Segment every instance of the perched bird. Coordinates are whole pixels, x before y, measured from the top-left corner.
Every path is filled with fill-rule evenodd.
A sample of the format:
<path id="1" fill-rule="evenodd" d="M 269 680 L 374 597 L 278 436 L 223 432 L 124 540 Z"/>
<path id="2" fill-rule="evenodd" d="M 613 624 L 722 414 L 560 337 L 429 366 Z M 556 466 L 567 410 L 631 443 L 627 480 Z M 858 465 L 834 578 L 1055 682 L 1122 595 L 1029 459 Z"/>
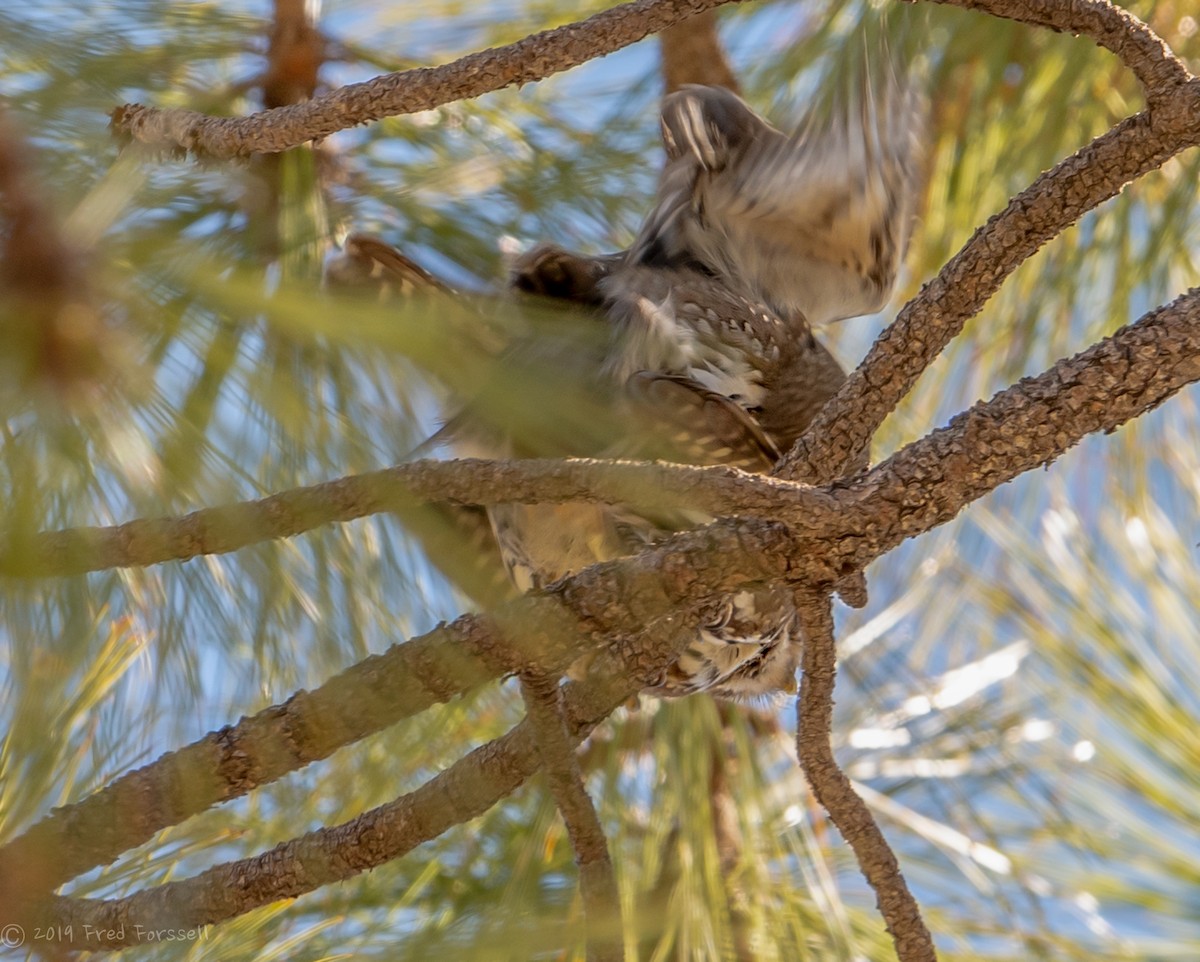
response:
<path id="1" fill-rule="evenodd" d="M 655 459 L 768 471 L 845 380 L 840 366 L 814 336 L 811 325 L 877 310 L 891 291 L 908 233 L 917 168 L 912 97 L 891 90 L 825 122 L 808 121 L 792 136 L 778 132 L 733 94 L 720 88 L 686 87 L 663 102 L 662 126 L 668 161 L 651 212 L 628 252 L 591 258 L 552 247 L 538 247 L 515 264 L 512 286 L 560 309 L 534 318 L 498 357 L 496 372 L 439 432 L 460 455 L 484 457 L 583 456 Z M 723 697 L 754 697 L 794 688 L 800 646 L 791 591 L 763 584 L 708 603 L 697 636 L 650 690 L 669 697 L 704 691 Z M 629 554 L 709 518 L 692 510 L 652 513 L 633 505 L 571 504 L 498 504 L 486 513 L 510 581 L 521 591 L 540 589 L 593 563 Z"/>
<path id="2" fill-rule="evenodd" d="M 516 264 L 516 276 L 531 279 L 530 288 L 574 302 L 573 315 L 590 315 L 605 333 L 604 343 L 586 348 L 582 364 L 569 338 L 552 347 L 538 344 L 550 370 L 575 369 L 587 395 L 604 399 L 617 426 L 599 448 L 572 432 L 571 442 L 538 454 L 654 459 L 697 464 L 724 464 L 766 473 L 843 381 L 844 372 L 798 316 L 787 323 L 766 305 L 691 267 L 651 266 L 629 262 L 594 272 L 595 262 L 552 248 L 539 248 Z M 714 601 L 703 610 L 698 635 L 650 691 L 668 697 L 704 691 L 723 697 L 754 697 L 793 688 L 799 650 L 791 591 L 781 587 L 757 586 Z M 712 518 L 690 510 L 652 514 L 633 505 L 572 504 L 500 504 L 487 509 L 498 545 L 513 582 L 523 591 L 544 587 L 592 563 L 634 553 L 680 529 L 704 523 Z M 557 421 L 573 406 L 566 399 L 559 406 L 536 405 L 547 421 L 545 431 L 531 425 L 537 442 L 525 441 L 470 412 L 448 424 L 457 451 L 473 456 L 512 457 L 558 432 Z"/>
<path id="3" fill-rule="evenodd" d="M 513 287 L 596 311 L 610 327 L 610 339 L 598 375 L 635 426 L 608 456 L 651 457 L 701 464 L 727 464 L 764 473 L 787 450 L 845 378 L 841 368 L 814 336 L 811 326 L 878 310 L 891 292 L 908 237 L 917 182 L 918 109 L 911 93 L 887 87 L 876 101 L 868 87 L 856 109 L 804 122 L 792 136 L 777 131 L 728 89 L 691 86 L 666 97 L 661 116 L 667 162 L 652 209 L 629 252 L 590 258 L 552 247 L 539 247 L 515 264 Z M 764 586 L 713 602 L 695 639 L 652 690 L 667 696 L 702 691 L 725 697 L 753 697 L 793 687 L 799 652 L 792 595 L 784 588 Z M 524 588 L 548 583 L 589 563 L 633 551 L 703 517 L 653 518 L 624 507 L 513 505 L 489 509 L 497 539 L 515 582 Z"/>

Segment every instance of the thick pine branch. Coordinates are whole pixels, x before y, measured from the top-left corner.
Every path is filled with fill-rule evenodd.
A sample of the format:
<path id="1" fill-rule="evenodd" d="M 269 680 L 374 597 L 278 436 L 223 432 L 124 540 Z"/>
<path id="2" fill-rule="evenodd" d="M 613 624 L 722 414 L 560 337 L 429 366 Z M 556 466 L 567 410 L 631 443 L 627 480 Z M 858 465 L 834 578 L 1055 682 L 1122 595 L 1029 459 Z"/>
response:
<path id="1" fill-rule="evenodd" d="M 911 444 L 855 481 L 818 489 L 725 468 L 589 461 L 463 462 L 419 462 L 274 495 L 261 501 L 199 511 L 182 518 L 134 521 L 120 526 L 45 533 L 8 547 L 2 559 L 5 572 L 56 574 L 185 559 L 197 554 L 227 552 L 267 539 L 298 535 L 319 525 L 386 511 L 397 501 L 444 498 L 482 503 L 597 500 L 652 505 L 680 504 L 784 522 L 805 539 L 805 554 L 789 563 L 794 578 L 817 582 L 837 577 L 834 568 L 860 568 L 899 543 L 944 522 L 972 501 L 1022 472 L 1053 462 L 1090 432 L 1111 430 L 1157 405 L 1184 386 L 1200 378 L 1200 290 L 1192 290 L 1037 377 L 1024 380 L 951 420 L 949 425 Z M 697 567 L 693 580 L 705 580 L 718 572 L 711 561 L 702 563 L 704 547 L 720 548 L 738 525 L 716 526 L 682 534 L 638 557 L 662 562 L 682 552 Z M 624 576 L 648 571 L 638 559 L 600 564 L 565 581 L 562 590 L 577 597 L 582 583 L 612 591 Z M 768 575 L 756 564 L 745 580 Z M 922 510 L 930 502 L 939 506 L 935 516 Z M 863 535 L 850 550 L 846 538 Z M 779 561 L 766 566 L 779 573 Z"/>
<path id="2" fill-rule="evenodd" d="M 832 510 L 835 504 L 818 491 L 732 468 L 581 459 L 509 461 L 462 460 L 454 461 L 423 460 L 281 492 L 262 499 L 202 509 L 180 517 L 135 520 L 116 526 L 76 528 L 27 536 L 13 535 L 0 548 L 0 573 L 17 577 L 53 577 L 123 567 L 141 567 L 205 555 L 230 553 L 265 541 L 297 536 L 325 524 L 343 523 L 386 512 L 405 514 L 415 503 L 495 504 L 503 501 L 558 503 L 574 501 L 634 504 L 650 510 L 687 507 L 719 514 L 730 511 L 773 518 L 782 497 Z"/>
<path id="3" fill-rule="evenodd" d="M 777 467 L 776 475 L 820 485 L 835 479 L 866 450 L 879 427 L 946 346 L 1016 268 L 1048 241 L 1101 203 L 1117 194 L 1125 184 L 1160 166 L 1177 153 L 1200 142 L 1200 81 L 1178 87 L 1161 109 L 1129 118 L 1042 176 L 1009 203 L 1006 209 L 989 220 L 903 310 L 874 343 L 869 353 Z"/>

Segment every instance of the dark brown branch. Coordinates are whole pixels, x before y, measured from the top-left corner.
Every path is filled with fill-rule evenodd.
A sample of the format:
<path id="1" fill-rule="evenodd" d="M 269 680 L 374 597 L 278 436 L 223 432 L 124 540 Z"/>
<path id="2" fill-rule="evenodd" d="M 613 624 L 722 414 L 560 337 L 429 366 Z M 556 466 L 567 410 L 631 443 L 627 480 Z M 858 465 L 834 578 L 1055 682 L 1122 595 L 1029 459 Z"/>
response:
<path id="1" fill-rule="evenodd" d="M 1150 101 L 1174 87 L 1187 82 L 1192 77 L 1186 67 L 1148 25 L 1131 13 L 1105 0 L 993 0 L 932 0 L 1056 31 L 1086 36 L 1119 57 L 1141 82 Z"/>
<path id="2" fill-rule="evenodd" d="M 587 962 L 619 962 L 623 957 L 618 889 L 603 829 L 591 799 L 585 788 L 579 763 L 565 723 L 561 691 L 557 677 L 539 673 L 523 675 L 521 683 L 528 721 L 534 734 L 542 769 L 569 836 L 577 864 L 587 927 Z"/>
<path id="3" fill-rule="evenodd" d="M 113 112 L 113 129 L 118 133 L 161 151 L 189 151 L 208 158 L 222 159 L 283 151 L 347 128 L 386 117 L 417 112 L 507 87 L 537 81 L 625 47 L 678 22 L 730 0 L 635 0 L 572 24 L 534 34 L 512 44 L 470 54 L 450 64 L 403 71 L 344 87 L 324 97 L 243 118 L 217 118 L 191 111 L 124 105 Z"/>
<path id="4" fill-rule="evenodd" d="M 401 856 L 419 844 L 477 816 L 516 789 L 538 769 L 541 760 L 528 719 L 502 737 L 476 749 L 417 790 L 340 825 L 314 831 L 254 857 L 215 867 L 195 877 L 170 883 L 125 898 L 103 901 L 54 898 L 48 904 L 27 909 L 24 918 L 32 923 L 72 927 L 72 948 L 117 948 L 136 943 L 139 924 L 144 929 L 189 929 L 226 920 L 275 901 L 297 896 L 370 869 Z M 618 706 L 662 671 L 696 629 L 696 619 L 671 615 L 651 623 L 631 645 L 637 669 L 624 675 L 596 674 L 585 683 L 566 686 L 563 709 L 572 745 L 579 742 Z M 98 933 L 124 933 L 107 940 Z"/>
<path id="5" fill-rule="evenodd" d="M 1127 119 L 1042 176 L 1009 203 L 1007 209 L 990 219 L 902 311 L 776 469 L 777 476 L 818 484 L 829 483 L 866 450 L 878 428 L 941 351 L 1014 270 L 1044 244 L 1097 205 L 1117 194 L 1125 184 L 1156 168 L 1181 151 L 1200 142 L 1200 81 L 1175 88 L 1155 109 Z"/>
<path id="6" fill-rule="evenodd" d="M 511 793 L 538 769 L 538 753 L 527 721 L 505 735 L 477 749 L 415 791 L 339 825 L 319 829 L 253 857 L 220 865 L 189 879 L 172 882 L 120 899 L 100 901 L 56 898 L 40 918 L 43 924 L 68 927 L 74 939 L 65 943 L 73 948 L 118 948 L 137 943 L 137 930 L 186 929 L 221 922 L 282 899 L 292 898 L 351 877 L 399 857 L 454 826 L 481 815 L 502 798 Z M 617 697 L 590 722 L 596 724 L 621 701 Z M 83 933 L 112 933 L 111 937 L 98 936 L 86 942 Z M 581 735 L 592 727 L 584 723 Z"/>
<path id="7" fill-rule="evenodd" d="M 82 282 L 77 252 L 66 242 L 34 176 L 37 164 L 21 133 L 11 120 L 8 111 L 0 109 L 0 211 L 6 223 L 4 234 L 4 256 L 0 264 L 0 276 L 6 292 L 19 292 L 31 300 L 46 298 L 57 301 L 75 296 Z"/>
<path id="8" fill-rule="evenodd" d="M 870 812 L 836 762 L 831 743 L 833 698 L 836 674 L 836 650 L 829 596 L 800 592 L 797 600 L 804 643 L 802 682 L 797 707 L 798 724 L 797 747 L 801 765 L 815 795 L 854 852 L 863 873 L 876 893 L 877 905 L 892 936 L 900 962 L 931 962 L 936 959 L 932 938 L 921 917 L 919 906 L 908 888 L 896 858 Z"/>

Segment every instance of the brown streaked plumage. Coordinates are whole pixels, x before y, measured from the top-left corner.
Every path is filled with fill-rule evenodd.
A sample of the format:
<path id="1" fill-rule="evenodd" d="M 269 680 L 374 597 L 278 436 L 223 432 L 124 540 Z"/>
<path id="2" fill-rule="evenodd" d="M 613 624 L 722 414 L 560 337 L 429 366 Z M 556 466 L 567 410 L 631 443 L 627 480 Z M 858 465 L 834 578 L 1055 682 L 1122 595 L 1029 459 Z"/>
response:
<path id="1" fill-rule="evenodd" d="M 915 98 L 896 87 L 863 95 L 857 107 L 820 124 L 810 119 L 792 136 L 775 130 L 729 90 L 687 86 L 664 100 L 662 126 L 668 160 L 652 210 L 630 251 L 591 258 L 543 245 L 517 261 L 511 286 L 564 309 L 564 325 L 535 328 L 501 357 L 496 388 L 484 385 L 443 432 L 461 454 L 475 456 L 598 456 L 730 465 L 766 473 L 844 381 L 844 373 L 809 326 L 879 309 L 891 291 L 908 236 L 917 171 Z M 707 603 L 697 636 L 651 690 L 669 697 L 704 691 L 723 697 L 756 697 L 794 688 L 800 646 L 790 588 L 749 584 L 743 591 Z M 631 554 L 681 529 L 710 519 L 687 509 L 653 515 L 630 505 L 511 505 L 490 506 L 487 514 L 510 580 L 522 591 L 538 589 L 595 562 Z M 506 410 L 514 391 L 524 403 Z"/>

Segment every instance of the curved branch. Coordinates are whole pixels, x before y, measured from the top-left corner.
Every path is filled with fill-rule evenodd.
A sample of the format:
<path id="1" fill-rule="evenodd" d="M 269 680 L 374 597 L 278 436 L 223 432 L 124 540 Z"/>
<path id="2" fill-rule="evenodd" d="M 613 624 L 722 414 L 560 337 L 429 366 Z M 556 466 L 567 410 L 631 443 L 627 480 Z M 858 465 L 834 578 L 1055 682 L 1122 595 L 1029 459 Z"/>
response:
<path id="1" fill-rule="evenodd" d="M 991 15 L 1049 29 L 1088 37 L 1120 58 L 1145 88 L 1147 99 L 1152 102 L 1170 89 L 1189 81 L 1192 77 L 1186 66 L 1150 27 L 1133 14 L 1105 0 L 1074 0 L 1068 3 L 1061 0 L 932 0 L 938 3 L 982 11 Z"/>
<path id="2" fill-rule="evenodd" d="M 802 680 L 797 705 L 797 750 L 801 765 L 816 797 L 854 852 L 862 871 L 876 893 L 877 904 L 894 941 L 899 962 L 932 962 L 936 956 L 931 936 L 922 919 L 918 905 L 907 886 L 895 856 L 869 810 L 838 765 L 831 746 L 832 714 L 837 660 L 829 595 L 811 595 L 801 592 L 797 605 L 804 642 Z"/>
<path id="3" fill-rule="evenodd" d="M 914 442 L 844 488 L 844 497 L 835 489 L 841 509 L 836 530 L 821 529 L 844 563 L 859 568 L 907 539 L 953 518 L 967 505 L 1027 471 L 1050 464 L 1090 433 L 1109 432 L 1154 408 L 1183 387 L 1200 380 L 1200 288 L 1194 288 L 1167 305 L 1160 307 L 1073 357 L 1062 360 L 1040 376 L 1028 378 L 954 417 L 948 425 Z M 829 541 L 817 538 L 806 550 L 829 550 Z"/>
<path id="4" fill-rule="evenodd" d="M 866 450 L 880 425 L 949 342 L 1021 263 L 1088 211 L 1117 194 L 1125 184 L 1158 167 L 1179 152 L 1200 142 L 1200 80 L 1176 88 L 1152 112 L 1143 112 L 1124 121 L 1040 177 L 987 222 L 899 314 L 773 472 L 778 476 L 819 485 L 833 481 Z"/>
<path id="5" fill-rule="evenodd" d="M 470 54 L 449 64 L 388 74 L 363 83 L 349 85 L 321 98 L 240 118 L 218 118 L 188 110 L 154 108 L 136 104 L 122 106 L 112 112 L 113 131 L 160 151 L 189 151 L 206 158 L 223 159 L 283 151 L 357 125 L 396 115 L 417 112 L 510 86 L 534 82 L 621 49 L 671 25 L 731 0 L 635 0 L 572 24 L 535 34 L 511 44 Z"/>

